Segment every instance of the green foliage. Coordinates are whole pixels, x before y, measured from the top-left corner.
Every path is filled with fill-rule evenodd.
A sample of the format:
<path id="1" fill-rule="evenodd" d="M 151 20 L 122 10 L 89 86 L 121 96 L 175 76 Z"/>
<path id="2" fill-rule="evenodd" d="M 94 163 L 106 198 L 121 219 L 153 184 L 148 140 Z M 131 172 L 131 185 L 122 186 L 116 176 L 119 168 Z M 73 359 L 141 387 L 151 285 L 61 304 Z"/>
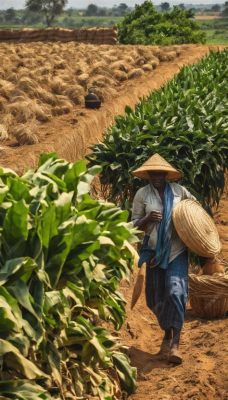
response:
<path id="1" fill-rule="evenodd" d="M 61 14 L 68 1 L 69 0 L 51 0 L 53 1 L 47 0 L 26 0 L 26 9 L 29 11 L 37 13 L 41 13 L 45 16 L 47 27 L 51 26 L 56 16 Z"/>
<path id="2" fill-rule="evenodd" d="M 130 13 L 126 15 L 122 22 L 118 26 L 118 35 L 120 43 L 129 44 L 166 44 L 201 43 L 205 43 L 205 33 L 201 31 L 198 24 L 192 20 L 192 11 L 186 11 L 178 7 L 174 7 L 170 12 L 158 13 L 150 0 L 146 0 L 142 5 L 136 5 L 134 10 Z"/>
<path id="3" fill-rule="evenodd" d="M 215 52 L 205 57 L 196 65 L 184 67 L 177 75 L 162 88 L 154 92 L 150 96 L 139 103 L 134 111 L 127 106 L 125 116 L 116 117 L 115 125 L 107 131 L 102 143 L 93 146 L 93 152 L 89 157 L 91 165 L 98 164 L 102 166 L 101 181 L 103 188 L 109 190 L 107 197 L 111 200 L 117 202 L 124 208 L 129 208 L 134 195 L 139 187 L 145 185 L 143 181 L 133 177 L 132 172 L 154 153 L 158 153 L 184 173 L 183 183 L 202 203 L 210 205 L 218 204 L 219 200 L 224 188 L 224 172 L 228 165 L 228 131 L 227 108 L 227 88 L 228 50 L 219 53 Z"/>
<path id="4" fill-rule="evenodd" d="M 35 171 L 29 171 L 20 178 L 12 170 L 0 169 L 0 357 L 1 364 L 0 377 L 0 397 L 6 399 L 19 399 L 32 400 L 57 398 L 61 399 L 70 398 L 86 399 L 90 396 L 114 399 L 117 389 L 117 375 L 124 390 L 131 393 L 135 390 L 136 374 L 135 369 L 130 367 L 128 357 L 118 351 L 118 341 L 109 332 L 98 324 L 103 320 L 113 324 L 115 329 L 119 329 L 124 321 L 125 311 L 125 301 L 118 291 L 118 286 L 121 279 L 129 275 L 133 258 L 125 245 L 126 240 L 131 241 L 135 240 L 134 231 L 127 222 L 127 213 L 119 209 L 112 204 L 95 200 L 89 196 L 90 182 L 101 169 L 95 166 L 87 170 L 85 161 L 70 163 L 60 159 L 54 154 L 44 154 L 40 159 L 39 168 Z"/>

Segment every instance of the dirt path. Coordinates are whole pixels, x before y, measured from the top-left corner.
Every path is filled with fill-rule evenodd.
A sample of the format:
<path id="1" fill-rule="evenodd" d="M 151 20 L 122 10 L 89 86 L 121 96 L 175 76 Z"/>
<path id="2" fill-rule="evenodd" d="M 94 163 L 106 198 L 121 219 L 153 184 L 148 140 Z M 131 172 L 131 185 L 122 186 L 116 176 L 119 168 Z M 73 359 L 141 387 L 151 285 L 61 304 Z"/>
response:
<path id="1" fill-rule="evenodd" d="M 133 108 L 138 102 L 140 97 L 148 95 L 151 91 L 159 88 L 176 74 L 183 65 L 194 63 L 208 53 L 210 49 L 220 49 L 222 46 L 183 45 L 183 52 L 176 60 L 160 64 L 158 69 L 132 81 L 128 81 L 120 86 L 118 96 L 109 101 L 105 102 L 101 109 L 96 111 L 78 107 L 72 112 L 64 116 L 58 117 L 49 122 L 40 126 L 39 135 L 41 142 L 35 145 L 29 145 L 18 147 L 0 146 L 1 165 L 15 169 L 19 173 L 30 167 L 34 167 L 41 152 L 55 151 L 62 157 L 70 161 L 83 158 L 88 152 L 91 144 L 98 142 L 101 138 L 105 129 L 112 124 L 116 115 L 123 114 L 126 104 Z"/>
<path id="2" fill-rule="evenodd" d="M 228 318 L 211 321 L 196 318 L 188 306 L 181 344 L 184 360 L 183 366 L 174 367 L 158 360 L 155 354 L 158 352 L 162 337 L 161 331 L 155 318 L 145 305 L 144 295 L 140 298 L 133 311 L 130 311 L 129 305 L 134 281 L 137 271 L 135 271 L 131 284 L 122 289 L 127 300 L 127 320 L 122 330 L 122 340 L 124 344 L 130 347 L 130 356 L 133 365 L 138 368 L 138 391 L 129 398 L 133 400 L 183 400 L 187 399 L 196 400 L 228 400 L 228 377 L 227 373 L 228 363 Z M 226 195 L 221 202 L 216 218 L 223 247 L 223 256 L 228 264 L 228 195 Z"/>

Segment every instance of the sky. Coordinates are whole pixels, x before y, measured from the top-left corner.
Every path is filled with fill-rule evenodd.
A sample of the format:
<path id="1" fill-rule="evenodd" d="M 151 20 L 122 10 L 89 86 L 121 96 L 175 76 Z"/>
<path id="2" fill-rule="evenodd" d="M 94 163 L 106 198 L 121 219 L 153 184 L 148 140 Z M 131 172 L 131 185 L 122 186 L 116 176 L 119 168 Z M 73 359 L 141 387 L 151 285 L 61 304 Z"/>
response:
<path id="1" fill-rule="evenodd" d="M 88 5 L 92 3 L 97 5 L 101 7 L 111 7 L 120 3 L 123 2 L 132 7 L 136 4 L 140 4 L 144 2 L 144 0 L 68 0 L 68 7 L 79 8 L 87 8 Z M 6 9 L 12 7 L 16 9 L 20 9 L 24 7 L 25 1 L 26 0 L 0 0 L 0 9 Z M 191 0 L 185 1 L 182 0 L 178 1 L 169 1 L 170 4 L 188 3 L 195 4 L 222 4 L 226 1 L 224 0 Z M 154 0 L 154 4 L 159 4 L 166 0 Z"/>

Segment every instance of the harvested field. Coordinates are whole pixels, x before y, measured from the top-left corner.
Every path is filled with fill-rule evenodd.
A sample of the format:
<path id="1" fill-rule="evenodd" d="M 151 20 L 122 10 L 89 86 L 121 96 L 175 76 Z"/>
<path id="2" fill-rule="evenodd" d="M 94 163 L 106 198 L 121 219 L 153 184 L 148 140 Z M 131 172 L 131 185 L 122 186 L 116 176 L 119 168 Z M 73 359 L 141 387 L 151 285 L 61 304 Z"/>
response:
<path id="1" fill-rule="evenodd" d="M 89 146 L 100 139 L 104 130 L 112 123 L 115 115 L 123 113 L 126 103 L 133 108 L 141 96 L 148 95 L 150 91 L 158 88 L 174 75 L 183 65 L 195 62 L 210 50 L 209 46 L 189 45 L 164 47 L 128 46 L 100 46 L 71 43 L 0 44 L 0 53 L 6 61 L 0 71 L 0 99 L 1 135 L 2 139 L 0 148 L 2 165 L 12 167 L 20 172 L 28 166 L 35 165 L 39 154 L 44 151 L 56 151 L 62 156 L 69 160 L 74 160 L 83 157 L 88 151 Z M 89 110 L 84 108 L 84 96 L 88 88 L 93 85 L 97 86 L 95 90 L 103 102 L 101 110 Z M 19 125 L 20 134 L 16 133 Z M 153 69 L 148 71 L 148 65 Z"/>
<path id="2" fill-rule="evenodd" d="M 44 43 L 40 42 L 26 44 L 4 43 L 0 44 L 0 55 L 5 61 L 0 71 L 0 110 L 1 122 L 12 141 L 16 139 L 18 145 L 26 144 L 24 139 L 21 143 L 14 131 L 17 124 L 23 123 L 27 130 L 27 125 L 33 123 L 34 131 L 39 131 L 41 125 L 61 115 L 70 113 L 74 109 L 84 105 L 84 97 L 89 87 L 93 86 L 95 92 L 103 102 L 116 97 L 123 81 L 132 80 L 146 74 L 159 66 L 160 62 L 174 60 L 183 51 L 180 46 L 174 46 L 163 48 L 141 46 L 137 47 L 129 46 L 112 46 L 106 45 L 98 46 L 86 44 L 78 44 L 74 42 L 66 43 Z M 1 135 L 2 139 L 7 135 Z"/>

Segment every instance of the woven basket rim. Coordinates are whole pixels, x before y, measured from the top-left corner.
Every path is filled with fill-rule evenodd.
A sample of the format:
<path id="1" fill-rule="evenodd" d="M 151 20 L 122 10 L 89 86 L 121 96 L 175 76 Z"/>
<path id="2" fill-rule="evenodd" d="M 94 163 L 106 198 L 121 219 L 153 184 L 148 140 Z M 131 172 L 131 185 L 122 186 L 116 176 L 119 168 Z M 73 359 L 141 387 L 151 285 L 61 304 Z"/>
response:
<path id="1" fill-rule="evenodd" d="M 209 258 L 219 254 L 221 250 L 221 245 L 217 228 L 212 218 L 206 212 L 198 201 L 191 199 L 185 199 L 180 202 L 174 207 L 173 214 L 173 222 L 176 230 L 179 236 L 186 246 L 195 253 L 201 256 Z"/>

